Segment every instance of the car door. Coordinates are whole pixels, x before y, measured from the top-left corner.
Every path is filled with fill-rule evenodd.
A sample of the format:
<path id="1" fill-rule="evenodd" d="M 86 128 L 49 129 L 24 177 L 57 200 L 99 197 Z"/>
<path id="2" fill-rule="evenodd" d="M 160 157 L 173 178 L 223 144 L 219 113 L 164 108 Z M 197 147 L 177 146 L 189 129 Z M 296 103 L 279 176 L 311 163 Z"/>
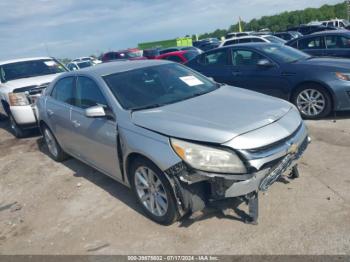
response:
<path id="1" fill-rule="evenodd" d="M 71 131 L 70 118 L 70 112 L 71 108 L 74 103 L 74 98 L 73 94 L 75 82 L 74 76 L 72 76 L 63 78 L 56 82 L 55 86 L 54 86 L 50 95 L 46 99 L 46 111 L 48 124 L 50 128 L 54 134 L 60 145 L 66 152 L 71 152 L 72 148 L 70 143 L 70 139 L 72 135 Z"/>
<path id="2" fill-rule="evenodd" d="M 71 125 L 73 130 L 73 134 L 70 141 L 74 146 L 74 152 L 80 159 L 92 165 L 98 169 L 121 180 L 121 174 L 119 166 L 117 151 L 117 125 L 115 117 L 104 117 L 90 118 L 85 116 L 85 109 L 98 105 L 102 105 L 106 111 L 112 112 L 105 97 L 100 88 L 93 79 L 83 76 L 78 76 L 76 81 L 75 98 L 75 106 L 72 107 L 71 114 Z"/>
<path id="3" fill-rule="evenodd" d="M 231 81 L 232 80 L 231 67 L 229 63 L 228 48 L 222 48 L 215 50 L 209 51 L 199 56 L 196 60 L 195 65 L 192 60 L 189 64 L 194 65 L 193 68 L 198 71 L 207 76 L 213 78 L 217 82 L 221 83 L 232 84 Z"/>
<path id="4" fill-rule="evenodd" d="M 299 49 L 313 56 L 324 56 L 325 54 L 325 49 L 323 36 L 312 36 L 314 37 L 309 37 L 302 39 L 301 38 L 298 42 L 298 49 Z"/>
<path id="5" fill-rule="evenodd" d="M 325 46 L 326 44 L 325 55 L 328 56 L 350 58 L 350 38 L 344 35 L 326 35 L 325 38 Z"/>
<path id="6" fill-rule="evenodd" d="M 279 65 L 273 62 L 272 60 L 253 50 L 241 48 L 231 48 L 232 70 L 232 84 L 236 86 L 248 89 L 270 95 L 282 98 L 287 98 L 287 92 L 289 84 L 288 80 L 282 75 Z M 258 65 L 258 61 L 262 60 L 268 61 L 270 65 Z"/>

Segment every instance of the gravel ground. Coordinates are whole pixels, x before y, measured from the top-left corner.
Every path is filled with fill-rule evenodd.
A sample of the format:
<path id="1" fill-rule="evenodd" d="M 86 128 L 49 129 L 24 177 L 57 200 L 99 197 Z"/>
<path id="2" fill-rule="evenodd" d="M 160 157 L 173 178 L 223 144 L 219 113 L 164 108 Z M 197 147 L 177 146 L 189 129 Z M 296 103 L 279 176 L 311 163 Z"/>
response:
<path id="1" fill-rule="evenodd" d="M 260 209 L 259 226 L 247 225 L 236 219 L 224 216 L 217 210 L 209 209 L 167 227 L 156 224 L 145 217 L 128 189 L 77 160 L 71 159 L 61 163 L 56 163 L 49 158 L 40 136 L 34 133 L 29 138 L 17 140 L 9 133 L 7 121 L 3 119 L 0 123 L 0 254 L 346 254 L 350 253 L 350 113 L 345 113 L 334 122 L 330 119 L 307 122 L 313 142 L 309 147 L 300 164 L 300 178 L 290 183 L 275 183 L 266 194 L 260 194 Z"/>

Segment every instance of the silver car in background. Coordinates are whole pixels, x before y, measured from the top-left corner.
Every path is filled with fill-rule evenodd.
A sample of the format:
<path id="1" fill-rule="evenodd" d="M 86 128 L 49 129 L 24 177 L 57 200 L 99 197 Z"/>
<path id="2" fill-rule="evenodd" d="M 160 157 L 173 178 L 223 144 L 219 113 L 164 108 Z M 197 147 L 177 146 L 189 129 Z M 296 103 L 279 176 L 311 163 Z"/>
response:
<path id="1" fill-rule="evenodd" d="M 150 218 L 159 223 L 170 224 L 188 213 L 203 209 L 209 203 L 214 203 L 218 200 L 232 201 L 236 197 L 246 200 L 250 208 L 247 222 L 256 223 L 258 207 L 258 191 L 265 190 L 284 174 L 298 175 L 296 164 L 309 142 L 306 128 L 296 108 L 289 102 L 247 90 L 219 84 L 184 66 L 167 61 L 152 60 L 122 61 L 108 63 L 73 72 L 64 73 L 53 81 L 37 102 L 39 125 L 52 158 L 61 162 L 69 155 L 82 161 L 120 182 L 131 187 L 139 203 Z"/>

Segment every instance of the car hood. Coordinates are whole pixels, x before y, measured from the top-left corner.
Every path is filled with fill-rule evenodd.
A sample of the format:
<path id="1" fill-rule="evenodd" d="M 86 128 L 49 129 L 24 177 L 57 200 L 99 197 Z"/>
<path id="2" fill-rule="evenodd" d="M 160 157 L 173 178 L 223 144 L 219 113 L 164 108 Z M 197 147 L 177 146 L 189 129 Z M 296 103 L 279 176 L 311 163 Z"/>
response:
<path id="1" fill-rule="evenodd" d="M 322 66 L 336 68 L 343 68 L 347 70 L 348 71 L 350 67 L 350 60 L 348 59 L 339 58 L 327 57 L 312 57 L 311 59 L 303 60 L 304 61 L 299 61 L 298 64 L 301 64 L 309 66 L 309 65 Z"/>
<path id="2" fill-rule="evenodd" d="M 237 136 L 273 123 L 285 115 L 293 106 L 286 101 L 251 91 L 229 86 L 224 86 L 214 91 L 200 96 L 176 103 L 154 109 L 132 112 L 132 122 L 137 125 L 168 136 L 197 141 L 201 141 L 213 143 L 223 143 Z"/>
<path id="3" fill-rule="evenodd" d="M 4 88 L 0 88 L 1 91 L 5 91 L 6 88 L 6 92 L 11 92 L 15 89 L 30 86 L 38 86 L 44 84 L 49 83 L 56 77 L 61 73 L 57 73 L 59 74 L 53 74 L 41 76 L 25 78 L 13 80 L 3 83 L 0 85 Z"/>

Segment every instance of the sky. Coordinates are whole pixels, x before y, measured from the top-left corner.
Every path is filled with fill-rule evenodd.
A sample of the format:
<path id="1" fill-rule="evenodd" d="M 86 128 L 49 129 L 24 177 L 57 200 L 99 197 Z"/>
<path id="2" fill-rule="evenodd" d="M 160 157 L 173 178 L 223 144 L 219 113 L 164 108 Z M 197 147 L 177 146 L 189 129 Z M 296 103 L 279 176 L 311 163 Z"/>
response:
<path id="1" fill-rule="evenodd" d="M 138 43 L 152 41 L 171 39 L 188 35 L 210 32 L 218 28 L 226 29 L 232 24 L 237 23 L 239 15 L 244 21 L 263 16 L 276 14 L 284 11 L 299 10 L 308 7 L 318 7 L 324 4 L 336 4 L 341 0 L 294 0 L 290 1 L 272 0 L 122 0 L 0 0 L 0 60 L 24 57 L 49 55 L 59 58 L 74 58 L 114 50 L 136 47 Z"/>

